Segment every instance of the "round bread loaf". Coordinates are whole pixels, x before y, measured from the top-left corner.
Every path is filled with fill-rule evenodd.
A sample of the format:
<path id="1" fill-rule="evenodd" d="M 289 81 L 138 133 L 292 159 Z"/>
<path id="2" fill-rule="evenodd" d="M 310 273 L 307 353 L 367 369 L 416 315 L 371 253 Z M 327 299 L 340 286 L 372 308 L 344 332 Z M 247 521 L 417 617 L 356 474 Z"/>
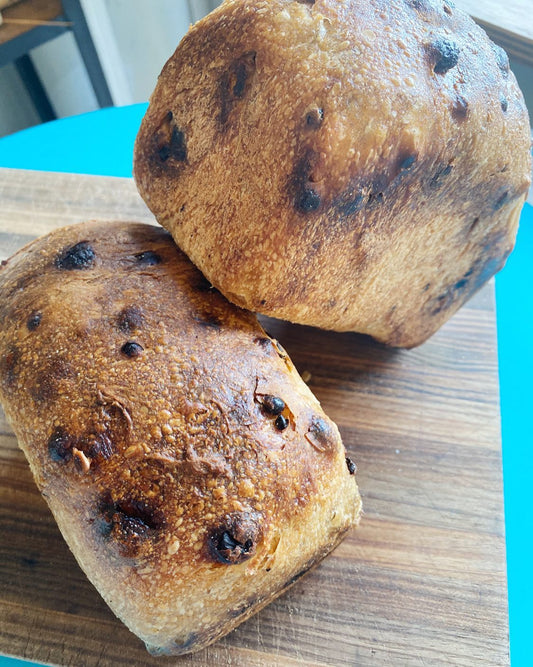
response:
<path id="1" fill-rule="evenodd" d="M 157 218 L 210 281 L 237 305 L 290 321 L 342 331 L 359 331 L 395 346 L 416 346 L 437 330 L 458 307 L 502 267 L 514 243 L 519 213 L 530 182 L 530 132 L 526 107 L 504 51 L 449 0 L 226 0 L 217 10 L 191 28 L 162 71 L 137 138 L 134 171 L 139 191 Z"/>
<path id="2" fill-rule="evenodd" d="M 360 500 L 353 474 L 354 466 L 347 458 L 338 432 L 277 342 L 264 333 L 254 316 L 231 305 L 210 285 L 161 228 L 142 224 L 101 222 L 60 229 L 24 247 L 0 269 L 0 398 L 41 490 L 77 560 L 112 609 L 155 653 L 184 653 L 197 650 L 226 633 L 278 595 L 328 553 L 359 518 Z"/>

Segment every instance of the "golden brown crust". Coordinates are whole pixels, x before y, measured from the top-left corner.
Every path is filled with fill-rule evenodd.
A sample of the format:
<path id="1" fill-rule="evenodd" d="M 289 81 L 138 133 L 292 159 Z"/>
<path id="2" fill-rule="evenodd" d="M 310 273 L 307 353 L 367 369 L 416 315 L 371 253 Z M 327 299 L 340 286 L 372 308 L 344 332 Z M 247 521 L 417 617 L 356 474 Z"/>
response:
<path id="1" fill-rule="evenodd" d="M 165 230 L 142 224 L 93 222 L 58 230 L 21 249 L 0 269 L 0 398 L 41 489 L 78 561 L 116 614 L 158 654 L 194 651 L 222 635 L 281 592 L 292 579 L 331 550 L 345 531 L 359 519 L 360 501 L 336 426 L 327 418 L 279 345 L 264 333 L 254 316 L 228 303 L 181 253 Z"/>
<path id="2" fill-rule="evenodd" d="M 470 18 L 446 0 L 315 0 L 228 0 L 190 30 L 162 71 L 136 142 L 135 177 L 139 190 L 158 219 L 210 281 L 237 305 L 270 315 L 330 329 L 362 331 L 392 345 L 413 346 L 426 339 L 503 264 L 513 245 L 519 213 L 530 181 L 530 133 L 526 107 L 505 55 Z"/>

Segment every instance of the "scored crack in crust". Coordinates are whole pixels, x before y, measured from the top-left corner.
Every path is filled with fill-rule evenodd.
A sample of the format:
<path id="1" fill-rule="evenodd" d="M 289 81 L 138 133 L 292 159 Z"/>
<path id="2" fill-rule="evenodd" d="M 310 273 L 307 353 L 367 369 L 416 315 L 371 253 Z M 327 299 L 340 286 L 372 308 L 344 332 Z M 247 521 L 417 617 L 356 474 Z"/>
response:
<path id="1" fill-rule="evenodd" d="M 352 462 L 347 459 L 338 431 L 296 371 L 282 347 L 265 333 L 254 316 L 228 303 L 177 248 L 168 233 L 157 227 L 135 223 L 90 222 L 55 231 L 23 248 L 0 268 L 0 398 L 39 486 L 77 560 L 117 616 L 157 654 L 177 654 L 198 650 L 227 632 L 279 594 L 336 546 L 346 531 L 359 520 L 360 504 Z"/>
<path id="2" fill-rule="evenodd" d="M 514 244 L 519 214 L 530 183 L 530 131 L 526 107 L 504 51 L 449 0 L 320 0 L 228 0 L 190 30 L 162 70 L 136 141 L 134 174 L 140 193 L 163 226 L 212 283 L 237 305 L 287 320 L 340 331 L 356 330 L 395 346 L 415 346 L 431 335 L 503 265 Z"/>

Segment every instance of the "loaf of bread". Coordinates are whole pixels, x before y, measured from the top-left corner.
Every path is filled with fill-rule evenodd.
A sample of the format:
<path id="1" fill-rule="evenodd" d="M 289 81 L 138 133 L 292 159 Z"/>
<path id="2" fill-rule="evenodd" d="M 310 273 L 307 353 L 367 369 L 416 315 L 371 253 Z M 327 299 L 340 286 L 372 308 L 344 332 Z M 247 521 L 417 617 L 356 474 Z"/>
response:
<path id="1" fill-rule="evenodd" d="M 330 421 L 280 345 L 263 331 L 254 316 L 228 303 L 177 248 L 167 231 L 144 224 L 91 222 L 58 230 L 18 251 L 0 270 L 0 399 L 37 482 L 79 564 L 118 617 L 156 654 L 178 654 L 197 650 L 223 635 L 277 596 L 336 546 L 346 531 L 358 522 L 361 507 L 352 462 L 347 458 L 336 426 Z"/>
<path id="2" fill-rule="evenodd" d="M 504 51 L 449 0 L 226 0 L 218 9 L 192 27 L 162 71 L 137 138 L 134 173 L 140 193 L 157 218 L 202 272 L 229 300 L 242 307 L 295 322 L 341 331 L 359 331 L 395 346 L 415 346 L 431 335 L 482 285 L 503 265 L 514 244 L 519 214 L 530 182 L 530 131 L 526 107 Z"/>

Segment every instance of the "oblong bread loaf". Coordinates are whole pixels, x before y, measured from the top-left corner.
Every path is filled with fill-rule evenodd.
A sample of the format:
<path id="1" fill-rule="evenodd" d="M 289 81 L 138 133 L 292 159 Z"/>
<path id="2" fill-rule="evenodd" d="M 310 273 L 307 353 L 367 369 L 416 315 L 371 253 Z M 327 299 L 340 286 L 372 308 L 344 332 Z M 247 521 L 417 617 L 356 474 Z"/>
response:
<path id="1" fill-rule="evenodd" d="M 91 222 L 61 229 L 29 244 L 5 263 L 0 270 L 0 399 L 40 488 L 78 562 L 117 616 L 156 653 L 177 654 L 197 650 L 220 637 L 282 592 L 292 582 L 334 548 L 348 528 L 358 522 L 361 499 L 336 426 L 329 420 L 279 344 L 263 331 L 254 316 L 228 303 L 201 275 L 162 229 L 144 224 Z"/>

